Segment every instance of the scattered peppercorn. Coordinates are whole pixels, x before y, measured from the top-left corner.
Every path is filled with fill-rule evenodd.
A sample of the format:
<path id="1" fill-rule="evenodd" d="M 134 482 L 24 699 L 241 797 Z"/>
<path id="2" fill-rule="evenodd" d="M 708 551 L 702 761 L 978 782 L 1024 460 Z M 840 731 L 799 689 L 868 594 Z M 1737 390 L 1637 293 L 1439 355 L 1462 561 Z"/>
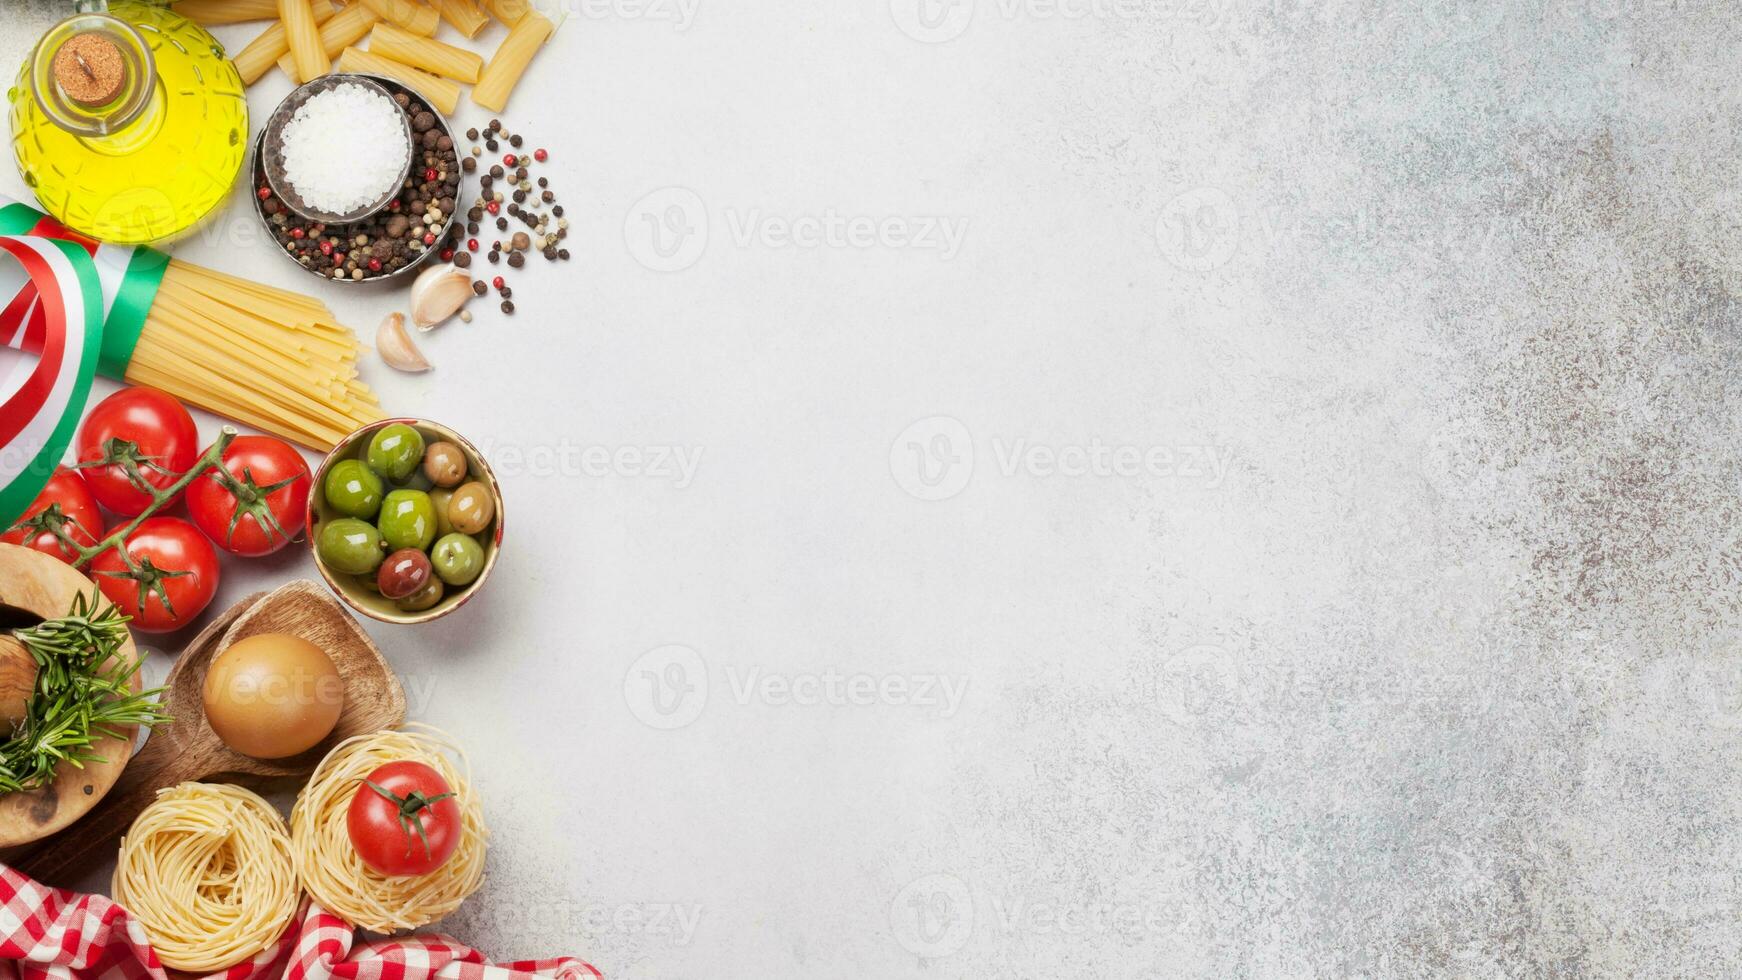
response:
<path id="1" fill-rule="evenodd" d="M 510 142 L 513 147 L 518 148 L 523 145 L 523 141 L 520 135 L 516 134 L 510 138 Z"/>
<path id="2" fill-rule="evenodd" d="M 482 296 L 486 294 L 488 290 L 487 285 L 481 280 L 474 280 L 472 284 L 472 288 L 475 295 Z"/>
<path id="3" fill-rule="evenodd" d="M 513 315 L 515 307 L 513 303 L 508 300 L 503 300 L 499 307 L 504 314 Z"/>

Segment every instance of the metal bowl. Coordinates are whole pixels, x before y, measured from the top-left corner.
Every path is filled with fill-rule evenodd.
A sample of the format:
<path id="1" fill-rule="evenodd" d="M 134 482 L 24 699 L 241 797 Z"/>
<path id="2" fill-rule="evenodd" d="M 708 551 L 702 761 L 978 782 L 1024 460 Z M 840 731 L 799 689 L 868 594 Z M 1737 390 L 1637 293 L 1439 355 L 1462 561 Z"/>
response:
<path id="1" fill-rule="evenodd" d="M 413 418 L 391 418 L 372 423 L 345 436 L 316 468 L 306 508 L 307 543 L 316 568 L 328 587 L 353 609 L 376 620 L 397 624 L 421 624 L 443 617 L 467 602 L 483 588 L 496 564 L 500 552 L 504 526 L 504 503 L 501 485 L 480 450 L 453 429 L 430 420 Z M 403 610 L 375 590 L 371 577 L 345 574 L 330 570 L 319 558 L 317 547 L 320 524 L 340 516 L 327 505 L 323 489 L 328 471 L 340 460 L 363 458 L 374 432 L 392 423 L 405 423 L 418 431 L 427 445 L 436 441 L 452 442 L 460 448 L 468 464 L 469 479 L 484 483 L 489 489 L 495 512 L 490 528 L 475 535 L 484 551 L 484 564 L 477 578 L 465 586 L 451 590 L 431 609 L 416 612 Z M 386 483 L 386 489 L 428 489 L 430 484 L 419 467 L 408 480 L 398 484 Z"/>
<path id="2" fill-rule="evenodd" d="M 283 131 L 299 109 L 315 96 L 346 85 L 352 85 L 378 94 L 391 101 L 394 94 L 375 79 L 340 73 L 316 78 L 296 88 L 284 98 L 267 120 L 261 132 L 259 158 L 268 184 L 282 202 L 304 218 L 330 225 L 344 225 L 364 220 L 377 213 L 399 194 L 411 169 L 415 149 L 410 119 L 404 112 L 400 113 L 406 155 L 404 164 L 386 192 L 373 201 L 349 212 L 334 212 L 314 207 L 301 197 L 283 171 L 282 148 Z"/>
<path id="3" fill-rule="evenodd" d="M 273 233 L 273 226 L 258 194 L 250 193 L 253 209 L 273 250 L 297 268 L 323 282 L 351 286 L 366 286 L 397 279 L 416 272 L 440 251 L 440 242 L 446 238 L 463 210 L 458 206 L 463 196 L 464 176 L 462 171 L 455 211 L 449 215 L 440 232 L 437 247 L 427 249 L 401 269 L 359 280 L 330 278 L 300 264 L 284 250 Z M 386 89 L 390 96 L 402 93 L 423 105 L 432 115 L 441 131 L 453 141 L 458 162 L 460 143 L 448 119 L 425 98 L 413 89 L 391 78 L 365 73 L 340 73 L 326 78 L 353 78 L 371 81 Z M 255 138 L 249 163 L 250 187 L 256 189 L 263 185 L 270 186 L 266 178 L 264 163 L 265 127 Z"/>

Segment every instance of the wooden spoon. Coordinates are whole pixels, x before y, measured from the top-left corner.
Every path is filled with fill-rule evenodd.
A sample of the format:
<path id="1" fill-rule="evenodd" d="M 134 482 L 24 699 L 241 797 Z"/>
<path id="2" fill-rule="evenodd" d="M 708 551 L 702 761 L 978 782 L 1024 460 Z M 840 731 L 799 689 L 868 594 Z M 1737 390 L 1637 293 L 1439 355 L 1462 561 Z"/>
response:
<path id="1" fill-rule="evenodd" d="M 299 580 L 270 593 L 251 595 L 219 616 L 191 642 L 165 680 L 164 704 L 175 721 L 156 730 L 132 760 L 108 796 L 71 828 L 15 864 L 24 872 L 48 884 L 67 884 L 101 861 L 114 856 L 114 846 L 140 812 L 153 801 L 159 789 L 190 780 L 220 780 L 260 788 L 285 779 L 305 779 L 334 744 L 344 738 L 397 725 L 404 719 L 405 699 L 400 683 L 371 640 L 347 611 L 318 584 Z M 304 638 L 329 654 L 345 685 L 345 701 L 334 732 L 310 751 L 285 759 L 263 760 L 241 755 L 223 744 L 204 717 L 202 692 L 206 670 L 215 655 L 243 638 L 264 633 L 286 633 Z"/>

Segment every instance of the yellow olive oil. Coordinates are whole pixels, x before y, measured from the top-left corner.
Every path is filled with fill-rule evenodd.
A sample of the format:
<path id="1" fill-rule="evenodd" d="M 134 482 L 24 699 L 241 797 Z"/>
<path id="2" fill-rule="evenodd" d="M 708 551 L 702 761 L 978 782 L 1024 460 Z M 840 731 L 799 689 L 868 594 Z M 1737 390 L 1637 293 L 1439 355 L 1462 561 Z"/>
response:
<path id="1" fill-rule="evenodd" d="M 112 244 L 141 244 L 166 241 L 190 229 L 221 205 L 239 174 L 247 146 L 247 107 L 243 83 L 217 41 L 203 28 L 165 6 L 138 0 L 113 0 L 106 13 L 82 13 L 54 26 L 39 42 L 8 93 L 14 150 L 19 171 L 46 211 L 73 230 Z"/>

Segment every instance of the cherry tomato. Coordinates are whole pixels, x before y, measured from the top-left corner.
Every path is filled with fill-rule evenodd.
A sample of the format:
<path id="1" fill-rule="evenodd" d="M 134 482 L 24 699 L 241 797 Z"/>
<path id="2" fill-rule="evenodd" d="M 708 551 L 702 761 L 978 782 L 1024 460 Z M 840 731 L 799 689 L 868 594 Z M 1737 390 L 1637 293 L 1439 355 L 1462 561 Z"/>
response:
<path id="1" fill-rule="evenodd" d="M 144 512 L 152 501 L 150 494 L 135 484 L 121 464 L 84 466 L 88 462 L 104 460 L 111 447 L 122 458 L 132 459 L 141 480 L 165 489 L 196 462 L 199 447 L 197 429 L 191 416 L 173 397 L 155 389 L 134 386 L 117 391 L 92 408 L 78 430 L 76 448 L 80 471 L 98 502 L 120 516 L 135 516 Z"/>
<path id="2" fill-rule="evenodd" d="M 76 558 L 44 524 L 53 523 L 53 516 L 38 517 L 51 506 L 58 507 L 59 523 L 78 544 L 88 547 L 96 543 L 96 534 L 102 530 L 103 522 L 98 506 L 87 485 L 77 472 L 64 466 L 58 468 L 12 530 L 0 535 L 0 542 L 23 545 L 71 564 Z"/>
<path id="3" fill-rule="evenodd" d="M 351 842 L 364 863 L 381 874 L 393 876 L 424 875 L 442 866 L 458 848 L 463 821 L 449 785 L 437 771 L 423 762 L 401 761 L 378 766 L 358 787 L 347 812 L 347 829 Z"/>
<path id="4" fill-rule="evenodd" d="M 155 516 L 146 519 L 124 540 L 124 548 L 138 569 L 138 577 L 131 577 L 119 549 L 107 549 L 91 562 L 92 575 L 105 595 L 132 619 L 132 628 L 145 632 L 166 632 L 182 627 L 198 617 L 215 595 L 220 578 L 217 554 L 208 540 L 189 522 L 180 518 Z"/>
<path id="5" fill-rule="evenodd" d="M 233 482 L 229 484 L 213 470 L 194 480 L 186 491 L 190 518 L 219 548 L 237 555 L 260 556 L 276 552 L 290 542 L 304 527 L 306 505 L 312 482 L 309 468 L 300 453 L 284 441 L 268 436 L 237 436 L 223 453 L 224 468 Z"/>

